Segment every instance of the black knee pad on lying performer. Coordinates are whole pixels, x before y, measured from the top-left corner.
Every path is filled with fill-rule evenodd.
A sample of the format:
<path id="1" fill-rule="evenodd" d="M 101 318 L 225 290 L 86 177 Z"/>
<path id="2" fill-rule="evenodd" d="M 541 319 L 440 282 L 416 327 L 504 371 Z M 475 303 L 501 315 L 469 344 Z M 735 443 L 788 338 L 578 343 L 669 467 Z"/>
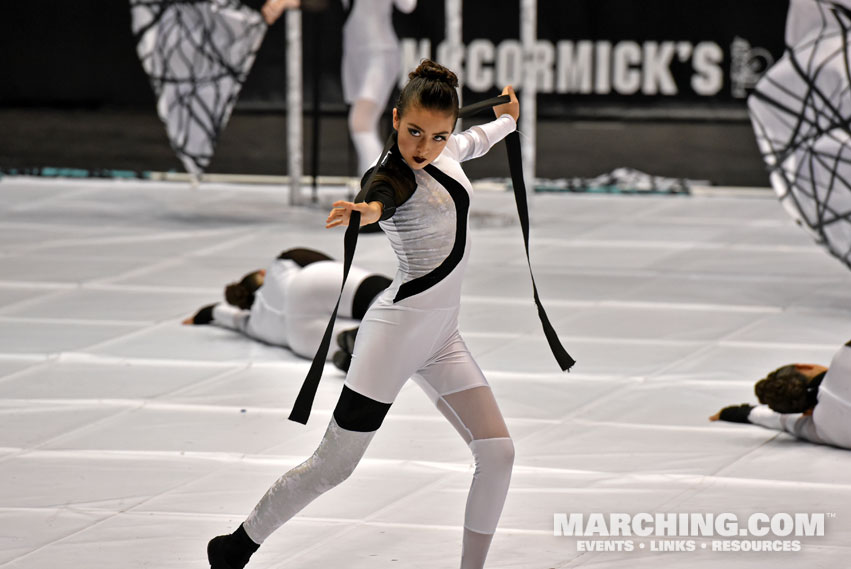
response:
<path id="1" fill-rule="evenodd" d="M 391 405 L 377 401 L 357 393 L 344 385 L 333 415 L 338 426 L 346 430 L 358 432 L 372 432 L 378 430 Z"/>
<path id="2" fill-rule="evenodd" d="M 361 320 L 376 296 L 389 287 L 392 282 L 390 279 L 382 275 L 372 275 L 365 278 L 358 287 L 353 298 L 352 305 L 352 319 Z"/>
<path id="3" fill-rule="evenodd" d="M 292 260 L 301 267 L 304 267 L 310 264 L 321 261 L 330 261 L 334 259 L 321 252 L 305 248 L 294 248 L 282 252 L 278 257 L 278 260 Z"/>

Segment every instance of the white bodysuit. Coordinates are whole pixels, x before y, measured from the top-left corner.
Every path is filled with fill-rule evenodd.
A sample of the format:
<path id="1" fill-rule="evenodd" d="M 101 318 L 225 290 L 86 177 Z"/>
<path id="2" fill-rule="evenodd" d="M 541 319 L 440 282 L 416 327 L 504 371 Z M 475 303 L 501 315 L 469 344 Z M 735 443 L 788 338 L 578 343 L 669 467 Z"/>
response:
<path id="1" fill-rule="evenodd" d="M 263 285 L 255 292 L 255 299 L 249 311 L 220 302 L 213 309 L 213 324 L 240 331 L 250 337 L 270 344 L 289 348 L 298 355 L 307 358 L 312 358 L 319 345 L 339 294 L 343 271 L 342 263 L 334 261 L 317 261 L 302 268 L 291 259 L 276 259 L 267 270 Z M 358 287 L 370 273 L 362 268 L 352 266 L 343 293 L 333 333 L 357 327 L 360 322 L 352 319 L 352 302 Z"/>
<path id="2" fill-rule="evenodd" d="M 488 384 L 460 336 L 458 326 L 462 278 L 470 255 L 469 208 L 472 186 L 459 163 L 482 155 L 517 127 L 514 119 L 506 114 L 494 121 L 451 136 L 442 153 L 429 166 L 413 172 L 417 186 L 410 198 L 395 207 L 391 217 L 379 222 L 397 256 L 398 268 L 394 280 L 369 309 L 364 317 L 355 343 L 351 365 L 345 383 L 351 390 L 382 403 L 392 403 L 405 382 L 412 377 L 435 401 L 440 396 Z M 385 212 L 392 208 L 392 204 L 385 204 Z M 365 202 L 373 201 L 368 192 Z"/>
<path id="3" fill-rule="evenodd" d="M 397 196 L 378 183 L 366 192 L 366 202 L 377 200 L 385 204 L 380 225 L 388 237 L 399 262 L 394 280 L 368 309 L 361 322 L 345 384 L 326 433 L 316 451 L 308 460 L 284 474 L 267 492 L 243 524 L 249 538 L 259 544 L 315 498 L 343 481 L 353 472 L 394 399 L 411 376 L 422 387 L 467 441 L 477 463 L 465 510 L 462 567 L 480 569 L 497 526 L 510 481 L 515 449 L 509 436 L 477 436 L 466 412 L 466 420 L 447 402 L 445 396 L 489 384 L 458 333 L 458 323 L 462 277 L 470 255 L 469 206 L 472 187 L 459 163 L 482 155 L 517 127 L 513 118 L 506 114 L 492 122 L 451 136 L 440 156 L 422 170 L 413 171 L 403 162 L 395 146 L 387 170 L 406 177 L 413 191 L 409 196 Z M 495 406 L 483 420 L 500 424 L 503 420 Z"/>
<path id="4" fill-rule="evenodd" d="M 748 419 L 751 423 L 778 430 L 784 430 L 800 438 L 816 443 L 851 449 L 851 341 L 836 353 L 825 376 L 818 389 L 818 401 L 811 415 L 795 414 L 780 414 L 763 405 L 756 406 L 749 414 Z"/>

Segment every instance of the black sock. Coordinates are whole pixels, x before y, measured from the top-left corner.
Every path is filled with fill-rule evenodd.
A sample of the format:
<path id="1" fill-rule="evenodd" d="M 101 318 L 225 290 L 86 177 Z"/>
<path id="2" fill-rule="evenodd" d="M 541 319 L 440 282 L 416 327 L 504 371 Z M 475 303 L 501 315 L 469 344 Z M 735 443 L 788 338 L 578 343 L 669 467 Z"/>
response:
<path id="1" fill-rule="evenodd" d="M 259 545 L 252 541 L 245 531 L 243 525 L 240 525 L 238 529 L 231 534 L 223 547 L 222 554 L 228 564 L 233 567 L 244 567 L 253 553 L 257 551 Z"/>
<path id="2" fill-rule="evenodd" d="M 392 280 L 382 275 L 371 275 L 364 279 L 358 287 L 355 293 L 352 304 L 352 318 L 358 320 L 362 319 L 367 310 L 377 295 L 390 286 Z"/>

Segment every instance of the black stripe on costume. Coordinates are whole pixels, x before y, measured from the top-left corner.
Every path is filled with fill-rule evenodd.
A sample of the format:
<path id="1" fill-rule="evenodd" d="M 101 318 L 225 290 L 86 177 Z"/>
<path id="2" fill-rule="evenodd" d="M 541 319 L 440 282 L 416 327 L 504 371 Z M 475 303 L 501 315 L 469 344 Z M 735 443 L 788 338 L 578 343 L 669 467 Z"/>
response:
<path id="1" fill-rule="evenodd" d="M 337 425 L 346 430 L 358 432 L 372 432 L 378 430 L 391 405 L 377 401 L 356 392 L 344 385 L 333 415 Z"/>
<path id="2" fill-rule="evenodd" d="M 452 198 L 456 208 L 456 231 L 455 242 L 450 253 L 439 266 L 426 274 L 401 285 L 394 300 L 396 302 L 422 292 L 432 287 L 448 276 L 460 262 L 463 257 L 466 244 L 467 218 L 470 202 L 468 193 L 460 183 L 431 164 L 424 167 L 424 170 L 446 189 Z"/>

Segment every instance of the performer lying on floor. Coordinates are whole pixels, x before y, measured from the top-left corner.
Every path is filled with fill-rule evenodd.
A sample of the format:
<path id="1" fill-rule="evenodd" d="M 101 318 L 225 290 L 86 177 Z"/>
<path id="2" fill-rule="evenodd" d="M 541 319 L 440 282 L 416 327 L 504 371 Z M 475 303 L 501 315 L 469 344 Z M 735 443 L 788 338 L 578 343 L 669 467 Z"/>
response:
<path id="1" fill-rule="evenodd" d="M 189 325 L 212 324 L 239 331 L 254 339 L 274 345 L 287 347 L 301 357 L 312 358 L 320 342 L 340 291 L 343 271 L 342 263 L 334 261 L 324 253 L 304 248 L 286 250 L 267 268 L 247 274 L 241 281 L 227 285 L 225 292 L 225 301 L 203 307 L 192 317 L 182 323 Z M 333 356 L 334 364 L 344 371 L 348 370 L 358 324 L 372 303 L 391 283 L 391 279 L 381 275 L 371 274 L 365 269 L 352 266 L 343 292 L 335 332 L 340 348 Z"/>
<path id="2" fill-rule="evenodd" d="M 793 364 L 781 367 L 756 383 L 755 392 L 761 405 L 744 404 L 726 407 L 711 417 L 711 421 L 724 421 L 757 424 L 767 428 L 786 431 L 800 438 L 816 443 L 851 449 L 851 341 L 836 353 L 829 368 L 814 364 Z"/>

